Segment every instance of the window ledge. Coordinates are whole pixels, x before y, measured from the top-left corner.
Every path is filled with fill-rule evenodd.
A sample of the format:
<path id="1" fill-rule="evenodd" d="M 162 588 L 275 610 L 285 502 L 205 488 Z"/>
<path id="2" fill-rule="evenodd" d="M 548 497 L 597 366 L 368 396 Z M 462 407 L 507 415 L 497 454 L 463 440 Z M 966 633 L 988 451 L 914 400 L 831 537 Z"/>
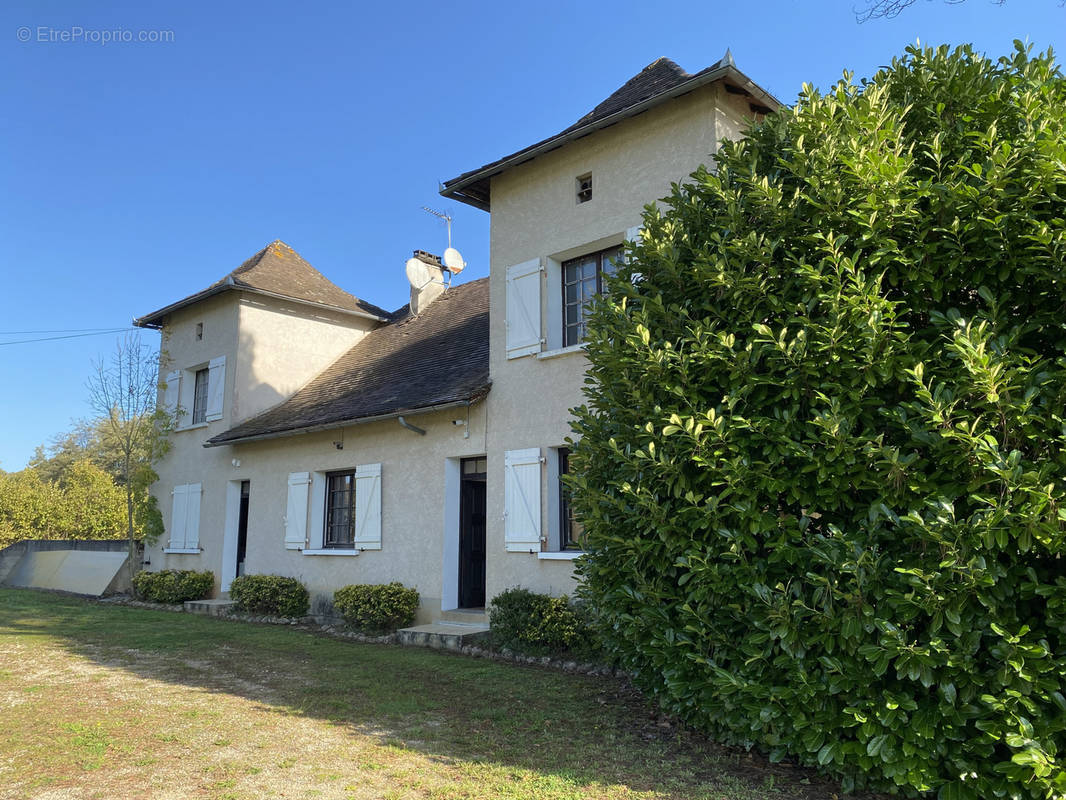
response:
<path id="1" fill-rule="evenodd" d="M 163 551 L 166 554 L 187 554 L 200 555 L 202 551 L 198 548 L 164 548 Z"/>
<path id="2" fill-rule="evenodd" d="M 204 423 L 199 423 L 182 426 L 175 429 L 176 432 L 180 432 L 208 427 L 210 423 L 208 422 L 202 422 Z"/>
<path id="3" fill-rule="evenodd" d="M 583 551 L 558 551 L 556 552 L 539 552 L 536 557 L 540 560 L 572 561 L 585 554 Z"/>
<path id="4" fill-rule="evenodd" d="M 336 549 L 303 549 L 302 554 L 306 556 L 342 556 L 349 557 L 361 555 L 362 550 Z"/>
<path id="5" fill-rule="evenodd" d="M 537 359 L 541 360 L 561 357 L 577 353 L 583 353 L 585 350 L 584 342 L 564 347 L 541 352 L 536 355 Z"/>

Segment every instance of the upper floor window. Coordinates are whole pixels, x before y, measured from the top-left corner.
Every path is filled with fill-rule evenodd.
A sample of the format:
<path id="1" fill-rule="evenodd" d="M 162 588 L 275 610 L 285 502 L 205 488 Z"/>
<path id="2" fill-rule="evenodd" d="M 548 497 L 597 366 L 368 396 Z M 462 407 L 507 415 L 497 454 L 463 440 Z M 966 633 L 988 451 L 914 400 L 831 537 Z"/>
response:
<path id="1" fill-rule="evenodd" d="M 195 371 L 194 391 L 192 409 L 191 424 L 198 424 L 206 422 L 207 407 L 208 403 L 209 373 L 208 367 Z"/>
<path id="2" fill-rule="evenodd" d="M 614 275 L 622 259 L 623 247 L 618 246 L 567 261 L 562 264 L 563 314 L 563 346 L 578 344 L 584 339 L 588 304 L 595 295 L 603 293 L 605 286 L 605 275 Z"/>

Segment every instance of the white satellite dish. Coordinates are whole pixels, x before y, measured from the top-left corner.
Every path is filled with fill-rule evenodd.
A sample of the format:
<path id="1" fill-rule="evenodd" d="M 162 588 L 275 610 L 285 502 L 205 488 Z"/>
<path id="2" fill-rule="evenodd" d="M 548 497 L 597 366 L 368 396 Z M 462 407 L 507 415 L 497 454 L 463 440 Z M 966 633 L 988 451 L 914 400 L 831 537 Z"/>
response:
<path id="1" fill-rule="evenodd" d="M 453 275 L 457 275 L 465 268 L 466 264 L 458 250 L 449 246 L 444 252 L 443 257 L 443 263 L 446 269 L 450 271 Z"/>
<path id="2" fill-rule="evenodd" d="M 431 282 L 432 278 L 428 267 L 424 262 L 417 258 L 411 258 L 407 260 L 405 269 L 407 277 L 412 287 L 418 290 L 422 289 Z"/>

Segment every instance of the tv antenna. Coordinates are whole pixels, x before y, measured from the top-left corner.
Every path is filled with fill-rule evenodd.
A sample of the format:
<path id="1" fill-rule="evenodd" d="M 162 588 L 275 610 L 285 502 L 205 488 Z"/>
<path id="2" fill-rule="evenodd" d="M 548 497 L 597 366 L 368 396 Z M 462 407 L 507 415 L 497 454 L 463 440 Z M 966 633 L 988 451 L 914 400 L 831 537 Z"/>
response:
<path id="1" fill-rule="evenodd" d="M 437 217 L 445 222 L 447 228 L 448 246 L 444 252 L 442 260 L 444 268 L 448 270 L 452 275 L 457 275 L 465 268 L 466 264 L 458 250 L 452 248 L 451 230 L 452 218 L 448 213 L 423 206 L 423 210 Z"/>

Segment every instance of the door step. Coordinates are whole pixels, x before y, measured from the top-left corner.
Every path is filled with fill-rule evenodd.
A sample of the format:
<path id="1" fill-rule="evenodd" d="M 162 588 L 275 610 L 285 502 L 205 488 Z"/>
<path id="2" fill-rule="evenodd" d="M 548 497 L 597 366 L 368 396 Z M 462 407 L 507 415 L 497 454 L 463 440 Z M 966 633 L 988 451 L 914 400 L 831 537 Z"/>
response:
<path id="1" fill-rule="evenodd" d="M 186 601 L 182 604 L 185 612 L 212 616 L 221 616 L 230 608 L 235 605 L 234 601 L 227 599 L 204 599 L 206 600 Z"/>
<path id="2" fill-rule="evenodd" d="M 476 609 L 457 609 L 440 612 L 440 622 L 450 624 L 457 624 L 482 626 L 487 627 L 489 624 L 488 616 L 484 608 L 478 608 Z"/>
<path id="3" fill-rule="evenodd" d="M 428 647 L 435 649 L 458 650 L 464 646 L 473 644 L 487 635 L 489 631 L 488 626 L 466 623 L 435 622 L 431 624 L 416 626 L 404 629 L 398 631 L 400 645 Z"/>

